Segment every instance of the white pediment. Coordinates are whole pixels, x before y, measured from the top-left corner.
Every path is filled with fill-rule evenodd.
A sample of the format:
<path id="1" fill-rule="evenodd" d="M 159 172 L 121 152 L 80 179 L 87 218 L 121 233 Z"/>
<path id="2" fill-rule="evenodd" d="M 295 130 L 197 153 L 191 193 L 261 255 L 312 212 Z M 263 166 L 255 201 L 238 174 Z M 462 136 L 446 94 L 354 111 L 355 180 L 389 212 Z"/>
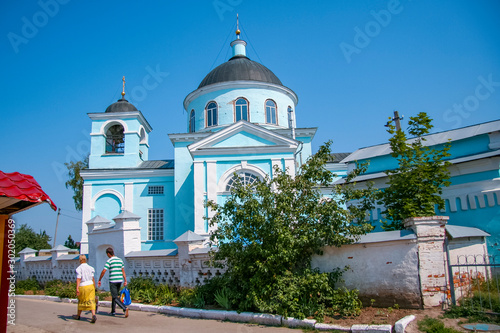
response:
<path id="1" fill-rule="evenodd" d="M 192 155 L 205 155 L 220 154 L 224 155 L 231 154 L 245 154 L 250 149 L 253 154 L 260 153 L 295 152 L 298 146 L 299 142 L 254 124 L 244 121 L 240 121 L 230 126 L 216 132 L 205 138 L 188 146 L 189 150 Z"/>

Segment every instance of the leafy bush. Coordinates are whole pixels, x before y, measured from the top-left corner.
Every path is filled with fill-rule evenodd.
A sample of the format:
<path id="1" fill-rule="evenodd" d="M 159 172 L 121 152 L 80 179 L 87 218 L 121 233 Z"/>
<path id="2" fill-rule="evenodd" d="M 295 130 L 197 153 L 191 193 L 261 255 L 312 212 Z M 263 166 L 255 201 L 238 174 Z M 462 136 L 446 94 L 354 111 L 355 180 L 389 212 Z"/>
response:
<path id="1" fill-rule="evenodd" d="M 174 300 L 176 296 L 175 292 L 167 285 L 159 285 L 157 288 L 157 299 L 156 303 L 162 305 L 166 305 L 171 304 Z"/>
<path id="2" fill-rule="evenodd" d="M 336 200 L 327 200 L 320 187 L 331 187 L 335 175 L 326 169 L 325 165 L 331 157 L 330 142 L 321 147 L 293 176 L 281 168 L 273 168 L 273 178 L 267 177 L 246 186 L 235 173 L 232 191 L 222 205 L 210 200 L 205 204 L 216 213 L 209 219 L 209 226 L 217 226 L 210 238 L 211 244 L 219 249 L 211 253 L 212 266 L 225 268 L 222 285 L 227 291 L 219 300 L 227 298 L 227 303 L 237 307 L 237 311 L 253 311 L 278 314 L 288 317 L 302 318 L 312 315 L 320 319 L 325 312 L 359 313 L 360 304 L 356 292 L 348 293 L 349 302 L 343 301 L 339 295 L 345 292 L 335 290 L 335 282 L 338 278 L 338 274 L 321 273 L 310 269 L 311 256 L 320 253 L 325 246 L 340 246 L 354 242 L 359 236 L 371 231 L 373 227 L 365 221 L 367 211 L 374 207 L 375 192 L 369 183 L 366 189 L 354 189 L 353 180 L 366 170 L 366 165 L 361 165 L 348 175 L 342 185 L 334 186 L 330 195 Z M 213 297 L 223 288 L 212 288 Z M 208 296 L 204 300 L 211 302 Z"/>
<path id="3" fill-rule="evenodd" d="M 460 333 L 460 331 L 445 326 L 443 322 L 437 319 L 426 316 L 425 318 L 419 321 L 418 322 L 418 326 L 419 330 L 424 332 L 431 333 Z"/>
<path id="4" fill-rule="evenodd" d="M 36 279 L 37 278 L 33 277 L 25 280 L 16 281 L 16 293 L 21 294 L 28 290 L 36 291 L 41 289 L 41 285 L 40 284 Z"/>
<path id="5" fill-rule="evenodd" d="M 187 289 L 181 289 L 179 293 L 178 302 L 180 306 L 185 307 L 189 307 L 193 306 L 195 296 L 195 292 L 194 289 L 189 289 L 185 288 Z"/>
<path id="6" fill-rule="evenodd" d="M 195 289 L 193 300 L 193 306 L 197 308 L 204 308 L 206 305 L 204 295 Z"/>
<path id="7" fill-rule="evenodd" d="M 229 291 L 225 286 L 224 288 L 220 290 L 215 293 L 215 300 L 219 306 L 220 306 L 226 310 L 230 310 L 231 308 L 231 301 L 229 297 Z"/>
<path id="8" fill-rule="evenodd" d="M 138 294 L 138 295 L 140 299 L 143 303 L 153 303 L 156 301 L 157 297 L 157 290 L 153 288 L 148 288 L 150 289 L 140 290 Z"/>
<path id="9" fill-rule="evenodd" d="M 150 289 L 154 289 L 157 287 L 156 286 L 152 278 L 138 277 L 134 277 L 130 279 L 130 281 L 127 286 L 128 287 L 130 291 L 137 291 Z"/>
<path id="10" fill-rule="evenodd" d="M 206 304 L 212 305 L 216 305 L 215 295 L 217 291 L 223 289 L 228 284 L 228 279 L 220 276 L 216 276 L 209 280 L 208 280 L 206 284 L 197 286 L 195 290 L 197 295 L 202 295 L 204 300 Z"/>
<path id="11" fill-rule="evenodd" d="M 105 299 L 107 297 L 111 296 L 111 293 L 106 291 L 96 290 L 96 295 L 100 301 Z"/>
<path id="12" fill-rule="evenodd" d="M 44 285 L 44 289 L 46 290 L 48 288 L 53 288 L 55 286 L 63 283 L 63 281 L 58 279 L 54 279 L 54 280 L 47 281 Z"/>
<path id="13" fill-rule="evenodd" d="M 57 296 L 61 298 L 77 298 L 76 289 L 76 282 L 64 282 L 60 280 L 53 280 L 46 283 L 45 290 L 45 295 Z"/>

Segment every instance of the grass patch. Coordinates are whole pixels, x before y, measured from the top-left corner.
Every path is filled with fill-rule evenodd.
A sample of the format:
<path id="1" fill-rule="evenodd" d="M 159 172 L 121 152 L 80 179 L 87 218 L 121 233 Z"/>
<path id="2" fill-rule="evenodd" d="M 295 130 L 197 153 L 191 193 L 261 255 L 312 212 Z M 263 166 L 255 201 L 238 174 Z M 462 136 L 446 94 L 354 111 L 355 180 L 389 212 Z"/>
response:
<path id="1" fill-rule="evenodd" d="M 448 327 L 446 327 L 442 321 L 438 319 L 426 316 L 425 318 L 417 322 L 420 331 L 430 333 L 461 333 L 461 332 L 455 329 Z"/>

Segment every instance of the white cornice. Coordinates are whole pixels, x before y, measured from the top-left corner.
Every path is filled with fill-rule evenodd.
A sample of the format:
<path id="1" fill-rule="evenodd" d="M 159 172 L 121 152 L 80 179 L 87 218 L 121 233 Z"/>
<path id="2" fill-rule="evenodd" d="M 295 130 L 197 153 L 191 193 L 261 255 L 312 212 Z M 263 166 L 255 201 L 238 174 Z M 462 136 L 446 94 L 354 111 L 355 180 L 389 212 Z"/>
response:
<path id="1" fill-rule="evenodd" d="M 491 159 L 500 155 L 500 150 L 481 154 L 458 158 L 450 160 L 452 164 L 449 168 L 451 177 L 493 170 L 497 170 L 499 166 L 498 161 L 499 160 Z M 387 177 L 387 175 L 384 171 L 370 174 L 362 175 L 355 178 L 354 181 L 359 182 L 370 180 L 381 179 Z M 341 179 L 335 182 L 338 184 L 345 183 L 345 179 Z"/>
<path id="2" fill-rule="evenodd" d="M 310 137 L 312 141 L 316 133 L 318 128 L 314 127 L 315 128 L 295 128 L 295 137 Z M 272 130 L 281 135 L 289 137 L 291 134 L 291 129 L 287 128 L 288 129 L 280 129 Z"/>
<path id="3" fill-rule="evenodd" d="M 177 133 L 168 134 L 169 137 L 172 143 L 181 142 L 195 142 L 202 139 L 208 137 L 214 133 L 210 131 L 205 131 L 203 132 Z M 317 128 L 296 128 L 295 131 L 296 137 L 309 137 L 313 139 L 317 131 Z M 291 138 L 290 129 L 278 128 L 280 129 L 266 129 L 284 137 Z M 224 129 L 234 124 L 227 124 L 229 125 L 220 126 L 218 127 Z M 260 125 L 258 124 L 252 123 L 255 125 Z"/>
<path id="4" fill-rule="evenodd" d="M 252 88 L 260 88 L 270 90 L 272 90 L 283 93 L 290 97 L 295 105 L 295 107 L 298 103 L 298 98 L 296 94 L 290 89 L 284 86 L 275 84 L 258 81 L 246 80 L 242 80 L 238 81 L 230 81 L 217 83 L 206 86 L 196 90 L 187 95 L 183 103 L 185 111 L 187 110 L 190 103 L 197 98 L 205 94 L 216 91 L 227 89 Z"/>
<path id="5" fill-rule="evenodd" d="M 245 121 L 239 121 L 222 130 L 211 134 L 211 135 L 188 146 L 190 153 L 194 156 L 198 155 L 219 154 L 228 155 L 236 152 L 251 151 L 255 153 L 265 153 L 288 152 L 295 151 L 298 146 L 299 142 L 262 127 Z M 262 146 L 240 147 L 214 147 L 212 146 L 234 135 L 243 131 L 257 136 L 266 140 L 274 143 L 274 145 Z"/>
<path id="6" fill-rule="evenodd" d="M 168 134 L 169 137 L 172 143 L 179 142 L 194 142 L 207 137 L 214 133 L 211 132 L 193 132 L 189 133 L 184 133 Z"/>
<path id="7" fill-rule="evenodd" d="M 138 118 L 140 122 L 145 128 L 148 133 L 152 131 L 152 127 L 148 122 L 143 115 L 141 111 L 130 111 L 126 112 L 113 112 L 105 113 L 107 112 L 93 113 L 88 113 L 89 118 L 92 120 L 110 120 L 115 119 L 134 118 Z"/>
<path id="8" fill-rule="evenodd" d="M 81 176 L 84 180 L 114 179 L 119 178 L 136 178 L 159 177 L 165 177 L 174 176 L 174 169 L 141 169 L 138 168 L 134 169 L 122 169 L 124 170 L 116 169 L 85 169 L 80 172 Z"/>
<path id="9" fill-rule="evenodd" d="M 297 146 L 291 146 L 277 145 L 275 146 L 259 146 L 237 147 L 226 147 L 206 148 L 202 148 L 191 152 L 192 156 L 215 155 L 247 155 L 249 156 L 259 154 L 284 153 L 293 153 L 297 150 Z"/>

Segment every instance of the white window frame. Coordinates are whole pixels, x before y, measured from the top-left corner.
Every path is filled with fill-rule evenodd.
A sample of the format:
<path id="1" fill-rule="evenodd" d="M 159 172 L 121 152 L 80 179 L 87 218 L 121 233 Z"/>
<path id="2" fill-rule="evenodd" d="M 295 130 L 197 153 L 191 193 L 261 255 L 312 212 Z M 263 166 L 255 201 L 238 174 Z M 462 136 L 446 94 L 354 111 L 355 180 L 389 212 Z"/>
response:
<path id="1" fill-rule="evenodd" d="M 147 226 L 147 241 L 160 241 L 164 240 L 164 209 L 150 208 L 148 209 Z"/>

